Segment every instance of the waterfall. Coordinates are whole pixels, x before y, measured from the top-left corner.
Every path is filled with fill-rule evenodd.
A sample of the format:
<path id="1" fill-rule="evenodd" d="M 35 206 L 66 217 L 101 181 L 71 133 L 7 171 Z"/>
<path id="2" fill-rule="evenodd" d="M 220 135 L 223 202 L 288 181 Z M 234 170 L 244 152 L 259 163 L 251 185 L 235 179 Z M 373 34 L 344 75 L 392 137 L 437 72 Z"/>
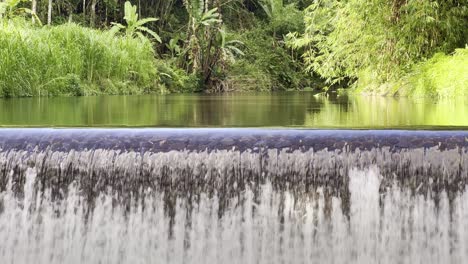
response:
<path id="1" fill-rule="evenodd" d="M 466 188 L 468 176 L 468 132 L 253 130 L 206 129 L 198 130 L 145 129 L 129 130 L 65 130 L 43 129 L 19 130 L 0 130 L 0 263 L 316 263 L 465 263 L 468 259 L 468 192 Z"/>

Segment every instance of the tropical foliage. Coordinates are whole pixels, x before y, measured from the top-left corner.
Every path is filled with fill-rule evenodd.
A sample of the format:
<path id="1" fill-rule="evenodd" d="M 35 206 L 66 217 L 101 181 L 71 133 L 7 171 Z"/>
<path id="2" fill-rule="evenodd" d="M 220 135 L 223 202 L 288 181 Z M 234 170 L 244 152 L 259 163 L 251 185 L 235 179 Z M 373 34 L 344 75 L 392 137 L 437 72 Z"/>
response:
<path id="1" fill-rule="evenodd" d="M 40 22 L 40 21 L 36 15 L 31 9 L 24 7 L 19 7 L 20 3 L 26 1 L 24 0 L 4 0 L 6 1 L 0 2 L 0 19 L 8 19 L 17 16 L 25 15 L 29 15 L 36 19 Z"/>
<path id="2" fill-rule="evenodd" d="M 464 93 L 466 85 L 460 84 L 466 75 L 464 49 L 468 42 L 468 0 L 280 0 L 56 0 L 0 0 L 0 21 L 2 33 L 0 46 L 2 75 L 0 96 L 64 95 L 108 93 L 179 92 L 213 92 L 247 90 L 333 89 L 355 87 L 354 91 L 395 95 L 428 94 L 440 96 Z M 449 66 L 448 62 L 457 64 L 457 77 L 446 76 L 440 65 Z M 458 84 L 451 88 L 436 81 L 434 75 L 439 80 L 445 79 Z M 76 65 L 55 69 L 56 65 Z M 63 39 L 79 41 L 72 45 Z M 48 26 L 43 27 L 40 21 L 47 21 Z M 67 87 L 81 87 L 76 91 Z"/>
<path id="3" fill-rule="evenodd" d="M 150 29 L 144 26 L 146 24 L 152 22 L 158 21 L 158 18 L 149 18 L 139 19 L 139 16 L 137 12 L 137 6 L 132 5 L 131 3 L 127 1 L 124 8 L 125 12 L 124 20 L 126 21 L 126 25 L 121 24 L 112 22 L 113 27 L 110 31 L 114 34 L 121 30 L 125 30 L 126 34 L 132 37 L 137 36 L 144 41 L 145 37 L 144 33 L 146 33 L 153 37 L 154 39 L 160 43 L 162 42 L 160 37 L 157 33 Z"/>
<path id="4" fill-rule="evenodd" d="M 10 23 L 8 26 L 0 27 L 0 97 L 23 96 L 83 95 L 143 93 L 159 90 L 156 80 L 158 78 L 152 46 L 148 40 L 144 42 L 126 36 L 116 37 L 109 33 L 82 27 L 75 24 L 66 24 L 48 29 Z"/>
<path id="5" fill-rule="evenodd" d="M 317 0 L 305 10 L 305 30 L 303 34 L 293 33 L 288 34 L 288 44 L 292 47 L 303 51 L 303 57 L 308 71 L 317 73 L 331 83 L 352 83 L 363 75 L 373 75 L 374 83 L 381 84 L 396 80 L 412 69 L 415 64 L 430 58 L 437 52 L 451 53 L 458 47 L 463 47 L 468 41 L 468 4 L 467 0 L 419 1 L 393 0 L 373 0 L 369 1 L 359 0 L 336 1 L 332 0 Z"/>

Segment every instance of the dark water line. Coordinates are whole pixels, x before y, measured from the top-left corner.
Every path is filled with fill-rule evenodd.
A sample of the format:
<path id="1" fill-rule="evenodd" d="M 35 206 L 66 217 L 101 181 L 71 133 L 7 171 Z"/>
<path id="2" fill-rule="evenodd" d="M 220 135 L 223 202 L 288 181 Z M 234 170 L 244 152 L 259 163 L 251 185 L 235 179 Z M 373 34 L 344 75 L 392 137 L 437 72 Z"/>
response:
<path id="1" fill-rule="evenodd" d="M 314 151 L 325 149 L 332 150 L 345 148 L 352 151 L 357 149 L 364 150 L 387 147 L 393 150 L 417 148 L 426 148 L 437 147 L 441 150 L 468 147 L 468 131 L 450 131 L 446 130 L 434 131 L 388 130 L 318 130 L 235 128 L 210 128 L 188 129 L 166 128 L 152 129 L 148 128 L 136 129 L 72 129 L 32 128 L 27 129 L 11 128 L 9 129 L 0 129 L 0 150 L 4 151 L 10 149 L 33 151 L 44 150 L 63 151 L 91 149 L 100 149 L 145 152 L 160 152 L 188 150 L 202 151 L 207 150 L 221 150 L 256 151 L 263 149 L 316 150 Z"/>
<path id="2" fill-rule="evenodd" d="M 14 125 L 0 125 L 0 129 L 43 129 L 47 128 L 54 129 L 212 129 L 215 127 L 221 129 L 247 129 L 292 130 L 349 130 L 358 131 L 362 130 L 381 131 L 390 130 L 395 131 L 399 131 L 403 130 L 408 131 L 468 131 L 468 126 L 444 125 L 410 125 L 406 126 L 402 125 L 394 126 L 364 126 L 356 125 L 349 127 L 345 127 L 337 125 L 317 125 L 313 127 L 306 127 L 299 125 L 277 125 L 279 126 L 253 125 L 248 126 L 242 125 L 235 125 L 231 124 L 227 125 L 219 125 L 215 126 L 211 125 L 196 125 L 188 127 L 182 124 L 180 125 L 167 124 L 149 125 L 107 124 L 94 124 L 93 126 L 76 124 L 68 126 L 64 125 L 58 125 L 50 124 L 46 126 L 44 125 L 32 125 L 28 124 Z"/>

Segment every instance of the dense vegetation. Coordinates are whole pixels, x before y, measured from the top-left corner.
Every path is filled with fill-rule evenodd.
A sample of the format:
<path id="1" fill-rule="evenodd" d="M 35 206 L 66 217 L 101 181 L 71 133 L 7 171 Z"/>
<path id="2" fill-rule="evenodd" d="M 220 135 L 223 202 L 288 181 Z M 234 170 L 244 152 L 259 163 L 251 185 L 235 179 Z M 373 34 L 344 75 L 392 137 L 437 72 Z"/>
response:
<path id="1" fill-rule="evenodd" d="M 154 53 L 150 42 L 127 37 L 114 37 L 110 32 L 100 31 L 79 26 L 75 24 L 66 24 L 50 28 L 11 25 L 2 27 L 0 35 L 0 57 L 2 61 L 0 65 L 0 97 L 21 96 L 86 95 L 103 93 L 110 94 L 139 93 L 155 89 L 156 69 L 154 62 Z"/>
<path id="2" fill-rule="evenodd" d="M 288 37 L 290 46 L 304 51 L 304 60 L 308 71 L 316 73 L 326 79 L 328 83 L 345 85 L 354 84 L 361 90 L 392 94 L 426 89 L 433 94 L 450 94 L 445 89 L 446 82 L 454 79 L 460 81 L 467 78 L 468 57 L 460 55 L 452 60 L 457 62 L 457 77 L 453 73 L 438 71 L 439 84 L 432 83 L 426 74 L 432 74 L 430 68 L 442 68 L 445 61 L 453 59 L 448 58 L 442 59 L 440 54 L 435 58 L 428 61 L 425 67 L 425 62 L 437 53 L 451 54 L 458 48 L 464 48 L 468 41 L 468 0 L 351 0 L 344 1 L 328 0 L 317 0 L 305 10 L 306 29 L 304 34 L 290 33 Z M 430 81 L 420 88 L 407 87 L 408 84 L 414 84 L 416 75 L 412 71 L 420 72 L 424 68 L 429 71 L 420 75 L 423 82 Z M 462 93 L 468 92 L 468 85 L 466 84 L 450 88 L 451 92 Z M 412 75 L 410 83 L 402 81 Z M 458 53 L 467 53 L 460 50 Z"/>
<path id="3" fill-rule="evenodd" d="M 421 1 L 417 0 L 151 0 L 35 0 L 0 0 L 0 97 L 16 96 L 55 95 L 126 94 L 158 92 L 189 92 L 208 91 L 212 92 L 248 90 L 330 89 L 355 87 L 354 91 L 385 94 L 446 96 L 467 94 L 467 52 L 465 46 L 468 42 L 468 0 Z"/>

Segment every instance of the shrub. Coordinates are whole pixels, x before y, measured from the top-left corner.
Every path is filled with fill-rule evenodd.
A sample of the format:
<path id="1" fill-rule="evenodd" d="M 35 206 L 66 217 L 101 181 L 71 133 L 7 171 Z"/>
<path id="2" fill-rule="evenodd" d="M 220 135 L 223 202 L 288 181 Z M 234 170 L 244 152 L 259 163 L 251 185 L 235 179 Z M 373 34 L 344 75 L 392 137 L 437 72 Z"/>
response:
<path id="1" fill-rule="evenodd" d="M 246 88 L 251 86 L 257 90 L 279 90 L 300 89 L 311 86 L 317 79 L 306 73 L 302 70 L 303 66 L 302 62 L 294 56 L 290 50 L 285 47 L 283 42 L 272 36 L 271 29 L 266 25 L 260 25 L 254 29 L 247 31 L 239 32 L 234 38 L 243 42 L 245 47 L 243 50 L 246 55 L 229 67 L 227 75 L 228 80 L 234 80 L 239 87 L 236 89 L 246 90 Z M 256 78 L 260 80 L 258 83 L 259 87 L 255 88 L 249 81 Z M 248 81 L 244 85 L 242 80 Z"/>
<path id="2" fill-rule="evenodd" d="M 162 60 L 157 60 L 157 68 L 159 76 L 159 81 L 162 87 L 170 92 L 180 93 L 185 93 L 198 92 L 202 91 L 202 86 L 199 79 L 196 75 L 188 74 L 182 69 L 178 68 L 171 60 L 166 61 Z"/>

